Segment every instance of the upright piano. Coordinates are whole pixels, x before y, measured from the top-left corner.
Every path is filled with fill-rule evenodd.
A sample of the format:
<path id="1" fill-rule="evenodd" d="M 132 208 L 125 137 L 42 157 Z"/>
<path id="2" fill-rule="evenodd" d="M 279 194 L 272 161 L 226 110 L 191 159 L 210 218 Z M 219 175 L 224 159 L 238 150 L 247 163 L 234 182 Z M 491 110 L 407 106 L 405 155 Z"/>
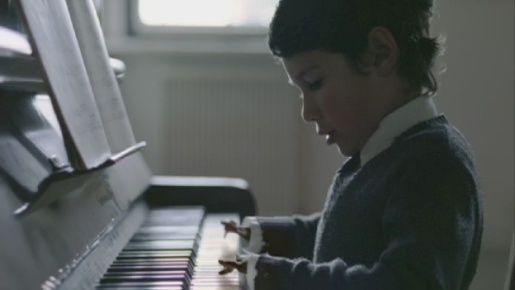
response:
<path id="1" fill-rule="evenodd" d="M 152 176 L 141 153 L 146 144 L 135 140 L 118 87 L 125 71 L 124 62 L 108 57 L 93 0 L 0 0 L 0 289 L 244 289 L 237 273 L 219 277 L 218 257 L 222 248 L 238 247 L 235 237 L 224 237 L 221 220 L 237 220 L 256 213 L 255 203 L 246 180 L 234 178 L 206 177 Z"/>

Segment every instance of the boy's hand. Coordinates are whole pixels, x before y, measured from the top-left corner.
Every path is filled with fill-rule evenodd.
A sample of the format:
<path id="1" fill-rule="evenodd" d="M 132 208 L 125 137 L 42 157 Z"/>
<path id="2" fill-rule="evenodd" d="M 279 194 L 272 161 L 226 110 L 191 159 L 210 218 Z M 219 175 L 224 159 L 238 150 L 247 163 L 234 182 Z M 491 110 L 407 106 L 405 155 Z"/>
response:
<path id="1" fill-rule="evenodd" d="M 251 240 L 250 239 L 250 228 L 248 227 L 243 227 L 237 226 L 237 224 L 233 221 L 223 221 L 221 222 L 224 226 L 224 228 L 225 232 L 224 237 L 230 232 L 238 234 L 241 237 L 247 241 Z"/>
<path id="2" fill-rule="evenodd" d="M 235 269 L 241 273 L 247 274 L 247 262 L 245 261 L 241 261 L 239 258 L 235 261 L 225 261 L 219 260 L 219 264 L 223 266 L 223 270 L 219 271 L 219 275 L 224 275 L 230 273 Z"/>

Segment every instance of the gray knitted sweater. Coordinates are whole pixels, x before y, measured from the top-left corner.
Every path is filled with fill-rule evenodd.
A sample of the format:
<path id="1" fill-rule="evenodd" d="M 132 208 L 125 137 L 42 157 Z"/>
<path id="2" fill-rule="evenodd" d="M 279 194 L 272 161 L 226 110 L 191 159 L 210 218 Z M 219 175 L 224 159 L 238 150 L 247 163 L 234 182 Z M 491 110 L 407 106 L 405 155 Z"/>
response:
<path id="1" fill-rule="evenodd" d="M 351 157 L 336 175 L 322 213 L 307 217 L 301 216 L 278 218 L 257 218 L 263 232 L 264 249 L 256 265 L 255 289 L 279 290 L 328 289 L 354 290 L 359 289 L 468 289 L 476 270 L 481 239 L 483 216 L 478 181 L 470 148 L 462 136 L 442 115 L 414 126 L 399 136 L 390 147 L 360 167 L 359 156 Z"/>

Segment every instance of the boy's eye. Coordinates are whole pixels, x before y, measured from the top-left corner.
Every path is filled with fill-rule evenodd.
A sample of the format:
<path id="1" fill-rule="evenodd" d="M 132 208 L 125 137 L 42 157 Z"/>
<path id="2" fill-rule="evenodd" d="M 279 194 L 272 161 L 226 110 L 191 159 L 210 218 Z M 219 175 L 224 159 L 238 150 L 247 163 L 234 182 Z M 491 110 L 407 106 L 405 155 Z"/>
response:
<path id="1" fill-rule="evenodd" d="M 313 82 L 309 84 L 308 83 L 308 87 L 310 91 L 314 91 L 319 90 L 322 85 L 322 81 L 323 81 L 321 78 L 320 80 Z"/>

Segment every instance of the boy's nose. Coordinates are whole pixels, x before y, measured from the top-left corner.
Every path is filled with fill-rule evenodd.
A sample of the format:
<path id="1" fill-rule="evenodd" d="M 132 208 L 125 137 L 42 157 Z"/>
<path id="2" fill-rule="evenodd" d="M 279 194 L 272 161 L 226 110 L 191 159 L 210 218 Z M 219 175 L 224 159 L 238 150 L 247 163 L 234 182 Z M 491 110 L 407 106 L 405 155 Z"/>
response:
<path id="1" fill-rule="evenodd" d="M 318 109 L 316 104 L 311 100 L 306 99 L 304 96 L 303 101 L 301 115 L 305 122 L 312 122 L 317 120 L 320 119 L 320 113 Z"/>

